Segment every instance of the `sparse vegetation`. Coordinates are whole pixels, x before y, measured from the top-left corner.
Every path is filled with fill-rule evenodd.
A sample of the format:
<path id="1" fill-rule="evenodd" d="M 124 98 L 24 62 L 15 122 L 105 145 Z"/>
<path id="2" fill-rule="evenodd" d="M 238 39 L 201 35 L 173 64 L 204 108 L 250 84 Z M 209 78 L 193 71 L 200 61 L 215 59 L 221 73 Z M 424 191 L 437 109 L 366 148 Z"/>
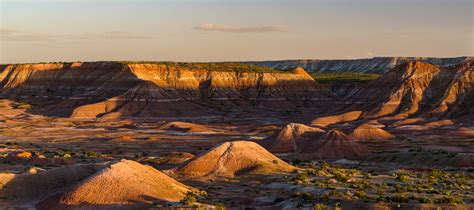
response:
<path id="1" fill-rule="evenodd" d="M 190 191 L 185 195 L 185 196 L 180 202 L 186 205 L 193 205 L 196 201 L 197 203 L 197 197 L 195 193 Z"/>
<path id="2" fill-rule="evenodd" d="M 239 63 L 229 62 L 202 63 L 184 62 L 165 62 L 143 61 L 119 61 L 120 63 L 125 64 L 158 64 L 165 65 L 172 68 L 185 68 L 191 70 L 201 70 L 223 72 L 244 72 L 265 73 L 292 73 L 291 71 L 287 71 L 277 70 L 265 67 Z"/>
<path id="3" fill-rule="evenodd" d="M 361 73 L 353 72 L 344 72 L 340 73 L 312 73 L 311 75 L 317 82 L 322 83 L 366 83 L 371 81 L 380 77 L 380 75 L 378 74 Z"/>

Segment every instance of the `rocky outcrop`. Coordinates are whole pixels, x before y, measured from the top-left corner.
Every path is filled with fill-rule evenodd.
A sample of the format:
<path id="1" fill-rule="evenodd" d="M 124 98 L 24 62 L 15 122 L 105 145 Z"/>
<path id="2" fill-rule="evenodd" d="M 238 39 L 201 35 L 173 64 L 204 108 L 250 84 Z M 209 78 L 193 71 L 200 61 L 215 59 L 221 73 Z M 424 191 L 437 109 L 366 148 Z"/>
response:
<path id="1" fill-rule="evenodd" d="M 89 63 L 39 64 L 22 64 L 0 66 L 0 97 L 22 100 L 34 105 L 41 105 L 41 114 L 50 111 L 49 115 L 58 116 L 83 118 L 96 117 L 144 117 L 189 115 L 194 116 L 208 112 L 227 111 L 233 108 L 251 107 L 284 108 L 299 106 L 313 106 L 333 100 L 332 95 L 318 84 L 305 72 L 298 71 L 290 73 L 226 71 L 219 71 L 169 65 L 165 63 L 145 64 L 129 64 L 114 62 L 93 62 Z M 48 105 L 53 105 L 48 109 Z"/>
<path id="2" fill-rule="evenodd" d="M 442 58 L 407 57 L 373 57 L 375 58 L 346 60 L 292 60 L 270 61 L 266 61 L 244 62 L 247 63 L 282 70 L 291 70 L 300 66 L 309 72 L 331 73 L 336 72 L 355 72 L 376 73 L 381 74 L 389 71 L 396 66 L 411 61 L 420 61 L 442 66 L 446 67 L 459 64 L 469 60 L 473 60 L 473 57 Z"/>

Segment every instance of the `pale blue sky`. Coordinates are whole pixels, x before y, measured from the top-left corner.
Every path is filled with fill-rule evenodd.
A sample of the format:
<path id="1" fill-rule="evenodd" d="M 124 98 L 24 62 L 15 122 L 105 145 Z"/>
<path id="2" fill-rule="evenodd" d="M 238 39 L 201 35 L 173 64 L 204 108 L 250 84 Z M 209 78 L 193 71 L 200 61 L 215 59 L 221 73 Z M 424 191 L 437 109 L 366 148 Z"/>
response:
<path id="1" fill-rule="evenodd" d="M 0 63 L 36 62 L 43 61 L 145 60 L 204 61 L 216 61 L 337 58 L 341 59 L 380 56 L 426 56 L 449 57 L 474 54 L 473 39 L 473 0 L 0 0 L 0 45 L 1 49 Z"/>

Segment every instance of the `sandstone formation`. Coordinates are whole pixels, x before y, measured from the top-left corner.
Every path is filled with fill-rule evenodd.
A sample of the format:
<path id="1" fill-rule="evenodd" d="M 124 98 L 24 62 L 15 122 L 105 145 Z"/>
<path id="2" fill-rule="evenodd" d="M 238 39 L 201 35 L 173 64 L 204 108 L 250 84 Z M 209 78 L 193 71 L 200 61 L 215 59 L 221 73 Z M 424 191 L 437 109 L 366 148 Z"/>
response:
<path id="1" fill-rule="evenodd" d="M 234 109 L 265 107 L 269 109 L 289 108 L 299 106 L 319 106 L 333 99 L 331 94 L 319 85 L 307 74 L 299 70 L 294 73 L 251 72 L 227 71 L 222 63 L 223 70 L 210 70 L 199 68 L 160 63 L 148 64 L 129 64 L 114 62 L 99 62 L 79 63 L 47 64 L 26 64 L 4 65 L 0 66 L 0 97 L 24 101 L 30 104 L 37 105 L 31 112 L 55 116 L 81 118 L 108 118 L 190 116 L 205 115 L 211 113 L 225 112 Z"/>
<path id="2" fill-rule="evenodd" d="M 350 135 L 351 138 L 359 140 L 386 140 L 395 138 L 393 135 L 379 127 L 372 125 L 367 124 L 363 124 L 354 129 Z"/>
<path id="3" fill-rule="evenodd" d="M 299 149 L 303 144 L 304 146 L 305 141 L 309 141 L 315 138 L 319 135 L 322 135 L 325 131 L 321 129 L 307 126 L 302 124 L 294 123 L 290 123 L 278 133 L 275 134 L 259 142 L 263 146 L 271 152 L 278 153 L 290 153 L 295 151 Z"/>
<path id="4" fill-rule="evenodd" d="M 367 84 L 366 88 L 359 88 L 355 89 L 348 95 L 345 104 L 358 105 L 363 112 L 362 117 L 367 119 L 384 117 L 389 116 L 393 119 L 400 120 L 408 117 L 412 118 L 419 117 L 432 121 L 434 120 L 463 118 L 462 120 L 472 122 L 474 99 L 474 84 L 473 61 L 468 61 L 455 66 L 444 68 L 432 64 L 414 61 L 403 64 L 396 67 L 381 77 Z"/>
<path id="5" fill-rule="evenodd" d="M 199 155 L 173 170 L 177 175 L 190 178 L 210 177 L 223 178 L 232 178 L 237 176 L 254 175 L 258 174 L 265 175 L 291 172 L 295 170 L 296 168 L 288 164 L 272 154 L 256 143 L 247 141 L 237 141 L 233 142 L 227 142 L 219 145 L 202 154 Z"/>

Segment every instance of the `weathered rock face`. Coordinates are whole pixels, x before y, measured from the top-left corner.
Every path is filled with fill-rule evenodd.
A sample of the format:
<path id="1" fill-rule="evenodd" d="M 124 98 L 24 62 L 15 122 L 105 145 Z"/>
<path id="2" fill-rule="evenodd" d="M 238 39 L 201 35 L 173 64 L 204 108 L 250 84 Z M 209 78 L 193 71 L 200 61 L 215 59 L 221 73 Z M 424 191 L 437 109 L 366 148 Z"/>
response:
<path id="1" fill-rule="evenodd" d="M 390 116 L 402 119 L 408 117 L 420 116 L 426 118 L 456 118 L 470 116 L 474 114 L 472 107 L 474 104 L 474 83 L 473 62 L 469 61 L 446 69 L 436 65 L 420 62 L 411 62 L 398 66 L 378 79 L 368 83 L 366 87 L 354 89 L 346 98 L 346 104 L 358 106 L 360 110 L 365 110 L 361 117 L 368 118 L 376 118 L 386 116 Z"/>
<path id="2" fill-rule="evenodd" d="M 174 67 L 163 64 L 125 64 L 114 62 L 94 62 L 88 63 L 54 64 L 30 64 L 8 65 L 0 66 L 0 77 L 1 97 L 13 99 L 20 99 L 37 105 L 55 105 L 53 115 L 79 117 L 132 117 L 177 115 L 184 110 L 192 110 L 202 113 L 205 107 L 212 107 L 219 106 L 223 107 L 262 106 L 269 108 L 285 108 L 304 105 L 311 106 L 332 100 L 330 93 L 318 85 L 306 72 L 297 71 L 293 73 L 268 73 L 212 71 Z M 182 106 L 175 106 L 179 103 L 185 104 Z M 190 111 L 190 115 L 198 114 Z"/>
<path id="3" fill-rule="evenodd" d="M 283 70 L 290 70 L 300 66 L 309 72 L 319 72 L 323 73 L 338 72 L 357 72 L 376 73 L 381 74 L 389 71 L 396 66 L 411 61 L 420 61 L 442 66 L 447 66 L 456 65 L 472 59 L 474 58 L 470 57 L 442 58 L 405 57 L 373 57 L 375 58 L 364 59 L 342 60 L 291 60 L 271 61 L 267 61 L 245 62 L 260 66 Z"/>

